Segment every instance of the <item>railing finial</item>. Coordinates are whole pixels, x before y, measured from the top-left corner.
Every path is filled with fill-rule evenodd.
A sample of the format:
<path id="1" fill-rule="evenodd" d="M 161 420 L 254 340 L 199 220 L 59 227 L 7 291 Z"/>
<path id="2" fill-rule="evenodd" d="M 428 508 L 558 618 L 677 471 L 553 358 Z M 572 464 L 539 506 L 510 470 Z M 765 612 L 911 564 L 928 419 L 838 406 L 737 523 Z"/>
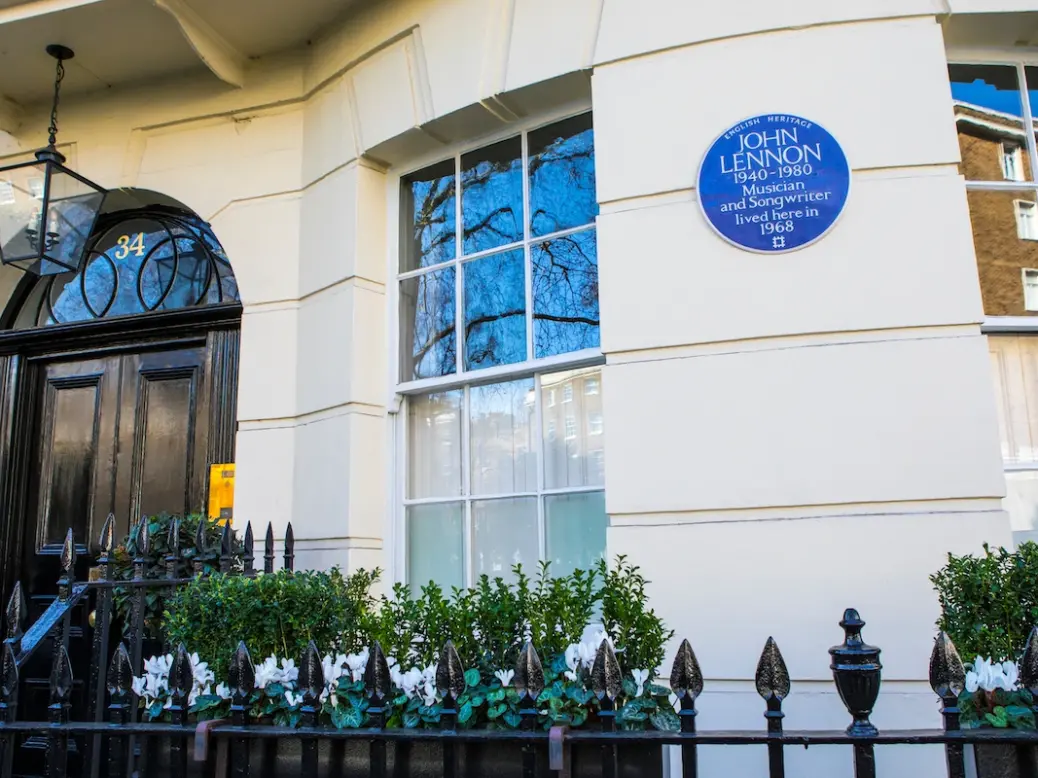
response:
<path id="1" fill-rule="evenodd" d="M 841 645 L 832 647 L 829 652 L 832 657 L 831 667 L 839 695 L 852 718 L 852 723 L 847 729 L 847 735 L 869 737 L 877 735 L 879 730 L 868 720 L 879 694 L 881 679 L 880 649 L 865 643 L 861 635 L 865 623 L 855 609 L 847 609 L 840 623 L 845 632 L 845 642 Z"/>
<path id="2" fill-rule="evenodd" d="M 519 696 L 520 705 L 533 705 L 543 690 L 545 685 L 544 673 L 542 664 L 538 654 L 532 642 L 527 640 L 520 654 L 514 672 L 513 685 Z"/>

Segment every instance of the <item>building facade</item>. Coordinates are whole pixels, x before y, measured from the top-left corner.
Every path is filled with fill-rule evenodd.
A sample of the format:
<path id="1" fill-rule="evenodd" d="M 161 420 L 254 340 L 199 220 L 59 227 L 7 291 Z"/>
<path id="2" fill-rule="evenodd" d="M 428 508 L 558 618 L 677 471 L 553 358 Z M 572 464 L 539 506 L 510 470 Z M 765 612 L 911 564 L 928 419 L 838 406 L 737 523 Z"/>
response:
<path id="1" fill-rule="evenodd" d="M 759 725 L 752 675 L 765 638 L 776 637 L 795 681 L 787 712 L 798 728 L 840 726 L 846 714 L 832 689 L 827 648 L 843 639 L 835 623 L 846 606 L 862 611 L 869 641 L 883 647 L 884 689 L 873 720 L 881 727 L 933 726 L 939 719 L 925 676 L 938 606 L 927 577 L 952 553 L 1014 543 L 1038 529 L 1038 186 L 1033 97 L 1038 91 L 1038 4 L 1030 0 L 884 0 L 700 3 L 671 0 L 297 0 L 292 9 L 237 0 L 32 0 L 0 4 L 0 152 L 12 163 L 44 144 L 53 65 L 43 47 L 60 42 L 77 50 L 62 87 L 60 148 L 76 171 L 125 197 L 114 201 L 85 271 L 41 282 L 4 267 L 0 284 L 6 340 L 0 337 L 0 487 L 7 583 L 29 572 L 69 521 L 91 538 L 110 509 L 122 520 L 156 508 L 203 509 L 208 466 L 235 463 L 235 524 L 273 522 L 279 542 L 292 521 L 299 567 L 383 567 L 387 580 L 460 585 L 546 560 L 562 571 L 623 553 L 647 573 L 656 610 L 694 645 L 708 681 L 701 708 L 710 729 Z M 808 248 L 778 256 L 740 251 L 711 232 L 696 200 L 697 169 L 713 138 L 742 119 L 771 111 L 806 116 L 834 133 L 851 166 L 852 192 L 835 229 Z M 879 749 L 883 775 L 920 775 L 943 758 L 941 751 Z M 817 749 L 788 756 L 805 774 L 850 775 L 842 755 Z M 711 765 L 764 764 L 764 756 L 703 749 L 704 775 Z"/>

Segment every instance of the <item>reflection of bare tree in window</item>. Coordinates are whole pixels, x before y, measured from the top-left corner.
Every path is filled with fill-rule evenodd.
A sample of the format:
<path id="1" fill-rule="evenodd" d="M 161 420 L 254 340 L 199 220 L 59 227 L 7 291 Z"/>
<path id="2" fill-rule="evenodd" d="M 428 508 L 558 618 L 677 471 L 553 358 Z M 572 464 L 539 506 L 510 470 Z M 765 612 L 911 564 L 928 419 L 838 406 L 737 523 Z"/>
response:
<path id="1" fill-rule="evenodd" d="M 238 289 L 228 259 L 207 226 L 198 219 L 186 214 L 149 213 L 135 217 L 128 217 L 98 234 L 89 246 L 82 271 L 42 278 L 26 300 L 15 324 L 16 328 L 25 328 L 221 303 L 238 300 Z M 122 235 L 132 242 L 133 248 L 117 243 Z"/>
<path id="2" fill-rule="evenodd" d="M 598 346 L 599 322 L 597 256 L 593 222 L 597 209 L 594 184 L 594 157 L 589 114 L 529 134 L 529 176 L 532 234 L 544 235 L 589 225 L 587 229 L 531 244 L 535 357 L 540 357 Z M 463 263 L 465 364 L 469 369 L 526 360 L 526 305 L 524 272 L 511 251 Z M 482 251 L 521 240 L 521 180 L 517 177 L 518 137 L 463 157 L 463 215 L 462 236 L 465 252 Z M 405 374 L 414 379 L 454 373 L 458 344 L 454 315 L 457 302 L 445 288 L 448 273 L 446 268 L 402 282 L 402 331 L 411 342 L 410 354 L 404 353 Z M 405 212 L 413 214 L 401 269 L 406 272 L 450 260 L 455 250 L 455 191 L 452 161 L 421 172 L 405 186 Z M 437 282 L 420 280 L 442 273 Z"/>

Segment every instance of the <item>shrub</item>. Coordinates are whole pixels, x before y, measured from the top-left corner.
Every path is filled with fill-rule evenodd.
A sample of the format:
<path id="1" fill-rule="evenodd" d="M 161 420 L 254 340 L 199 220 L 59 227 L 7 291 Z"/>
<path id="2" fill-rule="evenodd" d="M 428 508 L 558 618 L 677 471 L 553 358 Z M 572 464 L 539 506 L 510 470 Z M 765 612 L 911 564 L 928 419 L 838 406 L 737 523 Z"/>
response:
<path id="1" fill-rule="evenodd" d="M 628 671 L 638 668 L 647 669 L 652 673 L 663 663 L 665 646 L 675 632 L 666 629 L 662 621 L 648 606 L 648 599 L 645 589 L 647 582 L 637 567 L 627 562 L 625 556 L 619 556 L 613 569 L 607 568 L 604 561 L 600 563 L 599 574 L 603 581 L 602 592 L 602 620 L 607 632 L 616 643 L 623 668 Z"/>
<path id="2" fill-rule="evenodd" d="M 1001 548 L 993 552 L 985 543 L 983 556 L 962 556 L 948 555 L 948 564 L 929 578 L 936 588 L 942 612 L 936 626 L 948 634 L 965 660 L 979 656 L 997 661 L 1018 661 L 1032 627 L 1038 624 L 1038 545 L 1026 541 L 1014 552 Z"/>
<path id="3" fill-rule="evenodd" d="M 169 553 L 169 534 L 174 520 L 179 521 L 179 543 L 182 562 L 178 575 L 184 577 L 191 576 L 194 561 L 200 558 L 203 562 L 203 574 L 218 572 L 223 526 L 215 520 L 196 514 L 177 516 L 165 513 L 147 518 L 149 530 L 149 552 L 145 557 L 144 578 L 149 579 L 166 578 L 165 556 Z M 134 572 L 133 562 L 137 555 L 136 527 L 113 549 L 109 576 L 114 580 L 132 580 Z M 163 608 L 163 596 L 168 593 L 158 588 L 145 589 L 145 632 L 150 637 L 159 637 Z M 130 627 L 129 620 L 131 590 L 127 587 L 117 587 L 114 591 L 116 613 L 126 630 Z M 241 570 L 242 546 L 235 532 L 232 556 L 232 568 Z M 206 548 L 200 552 L 197 546 L 197 535 L 200 522 L 205 522 Z"/>
<path id="4" fill-rule="evenodd" d="M 183 642 L 189 651 L 196 652 L 209 661 L 217 678 L 225 678 L 229 662 L 240 640 L 245 640 L 253 657 L 260 658 L 274 655 L 299 659 L 312 639 L 324 650 L 339 653 L 358 651 L 367 641 L 367 626 L 371 621 L 371 611 L 375 603 L 369 591 L 381 573 L 360 571 L 345 577 L 337 568 L 326 572 L 309 571 L 293 573 L 285 570 L 252 578 L 239 575 L 216 574 L 206 578 L 199 578 L 180 588 L 169 602 L 165 613 L 165 627 L 171 646 Z"/>

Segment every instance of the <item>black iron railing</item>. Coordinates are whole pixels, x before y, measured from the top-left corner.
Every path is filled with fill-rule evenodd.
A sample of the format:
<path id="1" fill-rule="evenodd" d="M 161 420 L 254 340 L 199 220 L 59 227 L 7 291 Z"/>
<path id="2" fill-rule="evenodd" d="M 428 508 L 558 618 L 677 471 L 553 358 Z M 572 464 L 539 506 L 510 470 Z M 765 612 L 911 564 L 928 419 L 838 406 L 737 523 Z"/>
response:
<path id="1" fill-rule="evenodd" d="M 45 742 L 41 770 L 48 776 L 183 778 L 196 775 L 208 778 L 267 776 L 369 775 L 375 778 L 442 775 L 446 778 L 572 776 L 657 778 L 663 774 L 662 745 L 680 748 L 683 778 L 697 777 L 699 746 L 750 746 L 766 749 L 768 778 L 785 778 L 785 749 L 821 745 L 847 746 L 856 778 L 876 778 L 876 746 L 944 746 L 948 778 L 966 778 L 965 748 L 997 746 L 1010 755 L 1015 776 L 1038 778 L 1038 734 L 1026 730 L 960 730 L 957 697 L 965 682 L 965 668 L 951 640 L 942 633 L 936 639 L 928 673 L 943 717 L 943 729 L 880 731 L 869 720 L 881 686 L 880 650 L 863 642 L 863 620 L 850 608 L 840 622 L 846 639 L 830 651 L 835 686 L 853 721 L 844 732 L 784 730 L 782 704 L 791 692 L 791 681 L 778 646 L 769 637 L 756 670 L 756 690 L 765 703 L 763 728 L 753 731 L 699 731 L 696 701 L 705 687 L 702 672 L 688 640 L 681 643 L 668 680 L 677 700 L 680 731 L 623 731 L 616 726 L 616 712 L 624 697 L 620 666 L 608 641 L 599 646 L 589 677 L 599 707 L 586 729 L 544 728 L 539 702 L 546 679 L 535 647 L 527 643 L 520 654 L 512 683 L 520 698 L 518 730 L 467 730 L 458 727 L 458 699 L 466 689 L 462 662 L 450 641 L 442 648 L 435 674 L 441 709 L 437 728 L 386 728 L 392 689 L 387 660 L 378 644 L 372 645 L 364 672 L 366 727 L 339 730 L 317 724 L 325 680 L 318 648 L 312 642 L 299 661 L 298 688 L 302 696 L 300 727 L 288 728 L 250 719 L 250 699 L 256 684 L 255 669 L 245 641 L 236 650 L 226 679 L 231 695 L 230 719 L 198 723 L 188 711 L 193 681 L 190 657 L 182 644 L 174 648 L 169 678 L 169 722 L 141 722 L 132 679 L 143 672 L 145 594 L 154 587 L 174 588 L 189 581 L 172 527 L 164 579 L 146 579 L 145 560 L 150 545 L 146 520 L 138 528 L 133 580 L 109 580 L 113 525 L 108 521 L 102 534 L 96 580 L 75 582 L 72 532 L 66 537 L 58 599 L 31 628 L 24 630 L 24 601 L 19 587 L 10 599 L 0 675 L 0 778 L 27 774 L 16 765 L 20 745 L 29 739 Z M 74 681 L 67 648 L 70 608 L 91 591 L 97 596 L 86 714 L 76 721 L 69 711 Z M 19 720 L 19 670 L 49 634 L 54 647 L 47 721 Z M 220 570 L 255 576 L 251 525 L 245 532 L 243 564 L 238 572 L 229 527 L 223 533 Z M 1038 698 L 1038 628 L 1030 635 L 1020 667 L 1020 684 Z M 131 589 L 130 625 L 124 640 L 112 638 L 114 588 Z M 263 571 L 273 572 L 275 558 L 272 528 L 267 529 Z M 284 546 L 284 567 L 293 569 L 294 543 L 290 526 Z M 204 574 L 202 562 L 196 561 L 191 572 Z M 205 547 L 204 524 L 197 542 Z"/>

